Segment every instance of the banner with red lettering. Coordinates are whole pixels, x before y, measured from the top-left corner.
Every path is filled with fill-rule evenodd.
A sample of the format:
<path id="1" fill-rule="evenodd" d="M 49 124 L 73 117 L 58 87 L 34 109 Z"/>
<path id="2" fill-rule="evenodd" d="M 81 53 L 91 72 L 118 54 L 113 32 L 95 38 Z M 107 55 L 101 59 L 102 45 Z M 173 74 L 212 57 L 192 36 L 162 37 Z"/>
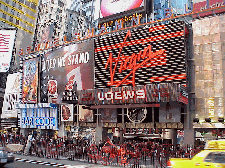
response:
<path id="1" fill-rule="evenodd" d="M 186 59 L 184 30 L 185 26 L 183 20 L 162 25 L 133 29 L 126 32 L 118 32 L 117 34 L 103 35 L 95 39 L 95 88 L 108 88 L 128 86 L 134 86 L 147 85 L 153 83 L 171 83 L 186 84 Z"/>

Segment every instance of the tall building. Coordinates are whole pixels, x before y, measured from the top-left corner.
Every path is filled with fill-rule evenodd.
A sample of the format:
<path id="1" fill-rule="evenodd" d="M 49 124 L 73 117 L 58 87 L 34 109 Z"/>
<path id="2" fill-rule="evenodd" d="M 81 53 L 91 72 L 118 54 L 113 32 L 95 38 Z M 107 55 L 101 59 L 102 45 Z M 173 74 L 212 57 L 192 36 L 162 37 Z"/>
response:
<path id="1" fill-rule="evenodd" d="M 45 43 L 54 39 L 58 39 L 59 44 L 62 44 L 64 39 L 65 26 L 66 14 L 65 8 L 66 6 L 66 1 L 64 0 L 43 0 L 40 5 L 40 12 L 38 17 L 37 30 L 35 40 L 37 45 L 38 44 L 42 44 L 41 47 L 42 48 L 44 47 L 44 43 Z"/>
<path id="2" fill-rule="evenodd" d="M 15 27 L 18 29 L 17 32 L 15 44 L 16 51 L 15 58 L 15 63 L 14 67 L 19 69 L 19 54 L 21 48 L 25 53 L 27 46 L 31 46 L 32 44 L 36 26 L 36 22 L 38 11 L 39 0 L 28 0 L 30 1 L 22 0 L 17 1 L 11 0 L 4 0 L 0 1 L 0 27 L 3 28 Z"/>
<path id="3" fill-rule="evenodd" d="M 97 27 L 97 20 L 98 19 L 94 18 L 96 6 L 97 1 L 93 0 L 82 1 L 78 0 L 72 0 L 70 6 L 68 6 L 67 12 L 66 31 L 67 41 L 72 41 L 70 40 L 76 39 L 78 34 L 81 36 L 83 33 L 84 35 L 85 30 Z"/>
<path id="4" fill-rule="evenodd" d="M 188 4 L 189 0 L 154 0 L 154 8 L 155 14 L 154 12 L 155 18 L 155 20 L 158 20 L 171 17 L 172 16 L 176 16 L 180 15 L 185 14 L 185 4 L 187 4 L 189 6 Z"/>

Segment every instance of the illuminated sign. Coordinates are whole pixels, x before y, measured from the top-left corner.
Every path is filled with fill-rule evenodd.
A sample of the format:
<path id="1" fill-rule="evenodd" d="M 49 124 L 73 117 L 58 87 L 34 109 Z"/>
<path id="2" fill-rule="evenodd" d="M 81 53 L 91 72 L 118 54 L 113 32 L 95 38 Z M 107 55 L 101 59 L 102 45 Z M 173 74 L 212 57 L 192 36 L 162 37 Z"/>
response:
<path id="1" fill-rule="evenodd" d="M 123 91 L 109 92 L 105 92 L 105 93 L 102 97 L 100 92 L 99 91 L 98 96 L 98 100 L 113 100 L 113 99 L 117 100 L 128 99 L 132 99 L 136 98 L 138 99 L 142 99 L 146 98 L 145 91 L 146 90 L 138 90 L 134 91 L 135 90 L 131 91 Z"/>
<path id="2" fill-rule="evenodd" d="M 178 22 L 170 23 L 163 25 L 154 26 L 149 28 L 141 28 L 129 30 L 125 33 L 118 34 L 114 34 L 110 36 L 101 36 L 95 40 L 95 87 L 98 88 L 128 86 L 146 85 L 151 83 L 160 82 L 175 82 L 186 84 L 185 44 L 184 39 L 184 23 L 180 21 Z"/>
<path id="3" fill-rule="evenodd" d="M 79 99 L 78 97 L 79 104 L 89 105 L 92 104 L 123 104 L 130 103 L 128 104 L 137 103 L 162 102 L 177 101 L 178 101 L 178 92 L 181 86 L 176 84 L 166 83 L 168 84 L 152 84 L 143 86 L 127 87 L 115 87 L 111 88 L 97 89 L 85 90 L 79 91 Z"/>
<path id="4" fill-rule="evenodd" d="M 144 6 L 144 0 L 101 0 L 101 17 L 104 17 L 119 13 L 123 12 L 140 7 Z"/>
<path id="5" fill-rule="evenodd" d="M 45 106 L 47 105 L 48 106 L 47 104 L 38 104 L 37 106 L 31 105 L 32 106 L 27 106 L 20 109 L 18 110 L 21 110 L 20 121 L 20 127 L 23 128 L 33 128 L 46 129 L 50 129 L 57 130 L 58 128 L 58 108 L 54 107 L 54 108 L 45 107 L 41 107 L 42 105 Z"/>
<path id="6" fill-rule="evenodd" d="M 27 125 L 28 127 L 28 125 L 39 126 L 55 126 L 56 122 L 56 118 L 54 117 L 22 117 L 21 120 L 21 124 Z"/>

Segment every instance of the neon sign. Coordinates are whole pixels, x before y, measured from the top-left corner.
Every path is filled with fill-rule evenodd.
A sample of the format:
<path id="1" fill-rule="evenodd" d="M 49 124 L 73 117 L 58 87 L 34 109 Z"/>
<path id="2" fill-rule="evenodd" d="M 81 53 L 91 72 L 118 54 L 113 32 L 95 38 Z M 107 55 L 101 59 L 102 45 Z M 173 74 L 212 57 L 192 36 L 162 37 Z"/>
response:
<path id="1" fill-rule="evenodd" d="M 131 36 L 131 33 L 129 29 L 124 39 L 123 43 L 120 44 L 120 49 L 117 58 L 113 58 L 112 53 L 110 53 L 109 57 L 105 66 L 105 70 L 109 65 L 110 67 L 110 73 L 111 79 L 109 83 L 108 84 L 109 86 L 116 85 L 117 88 L 123 84 L 131 84 L 135 87 L 135 74 L 136 70 L 145 67 L 153 67 L 163 65 L 167 64 L 166 63 L 166 56 L 165 49 L 162 49 L 153 53 L 151 45 L 148 45 L 145 49 L 144 47 L 144 51 L 140 50 L 138 54 L 133 53 L 132 55 L 128 56 L 123 56 L 125 55 L 120 56 L 122 50 L 128 43 L 126 42 L 127 38 Z M 163 35 L 154 36 L 154 38 L 150 37 L 149 39 L 137 40 L 136 43 L 141 43 L 141 42 L 145 43 L 145 41 L 149 41 L 167 38 L 168 37 L 175 37 L 180 35 L 183 34 L 183 30 L 182 32 L 179 32 Z M 120 73 L 125 70 L 132 69 L 128 75 L 123 79 L 120 81 L 115 81 L 114 78 L 116 70 L 119 63 L 120 63 L 119 72 Z M 154 29 L 164 29 L 165 27 L 163 26 L 159 27 L 159 26 Z M 133 76 L 132 77 L 131 81 L 127 78 L 131 76 Z M 153 28 L 150 28 L 149 31 L 153 31 Z M 138 63 L 142 58 L 142 62 Z M 131 42 L 132 45 L 135 42 Z M 114 66 L 113 68 L 113 64 L 115 64 Z"/>

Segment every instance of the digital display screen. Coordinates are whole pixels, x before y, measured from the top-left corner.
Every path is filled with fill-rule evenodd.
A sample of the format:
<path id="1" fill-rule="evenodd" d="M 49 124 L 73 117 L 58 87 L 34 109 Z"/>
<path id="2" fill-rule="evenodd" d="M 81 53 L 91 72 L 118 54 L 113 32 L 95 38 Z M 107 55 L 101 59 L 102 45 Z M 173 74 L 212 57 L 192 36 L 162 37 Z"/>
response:
<path id="1" fill-rule="evenodd" d="M 101 7 L 100 5 L 101 16 L 99 17 L 103 18 L 101 17 L 106 17 L 111 15 L 123 12 L 140 7 L 144 6 L 144 0 L 101 0 Z"/>

